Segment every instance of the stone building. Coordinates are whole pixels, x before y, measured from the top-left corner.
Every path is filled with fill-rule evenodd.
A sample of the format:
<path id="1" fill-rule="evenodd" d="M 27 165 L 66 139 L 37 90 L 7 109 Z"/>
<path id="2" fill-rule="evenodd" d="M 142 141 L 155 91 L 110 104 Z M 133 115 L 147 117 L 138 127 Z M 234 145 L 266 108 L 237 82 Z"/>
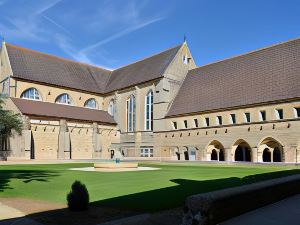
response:
<path id="1" fill-rule="evenodd" d="M 195 63 L 186 42 L 178 46 L 112 71 L 3 43 L 1 50 L 0 78 L 1 94 L 7 96 L 6 107 L 22 115 L 24 126 L 22 135 L 15 134 L 8 140 L 2 140 L 0 154 L 2 158 L 55 159 L 111 158 L 116 157 L 152 159 L 179 160 L 277 162 L 300 162 L 300 88 L 300 39 L 296 39 L 199 67 Z"/>

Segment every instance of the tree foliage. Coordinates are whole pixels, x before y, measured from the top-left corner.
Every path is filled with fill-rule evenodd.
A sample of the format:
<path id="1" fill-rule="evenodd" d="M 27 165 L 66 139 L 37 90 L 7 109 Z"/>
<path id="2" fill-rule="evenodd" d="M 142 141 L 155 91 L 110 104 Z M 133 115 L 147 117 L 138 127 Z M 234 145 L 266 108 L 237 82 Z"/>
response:
<path id="1" fill-rule="evenodd" d="M 68 208 L 72 211 L 82 211 L 88 209 L 89 201 L 89 194 L 87 189 L 86 186 L 79 181 L 76 181 L 72 184 L 71 191 L 67 196 Z"/>
<path id="2" fill-rule="evenodd" d="M 19 134 L 21 134 L 23 125 L 22 120 L 20 114 L 17 114 L 11 111 L 4 109 L 3 104 L 4 106 L 4 100 L 1 96 L 0 99 L 0 136 L 4 137 L 8 137 L 12 135 L 13 130 L 17 132 Z"/>

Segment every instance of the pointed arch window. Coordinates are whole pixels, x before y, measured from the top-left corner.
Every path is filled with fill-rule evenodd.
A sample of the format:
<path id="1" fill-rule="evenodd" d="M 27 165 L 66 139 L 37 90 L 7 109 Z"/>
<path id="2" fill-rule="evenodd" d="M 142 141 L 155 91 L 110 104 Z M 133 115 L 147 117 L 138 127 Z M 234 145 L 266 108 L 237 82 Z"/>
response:
<path id="1" fill-rule="evenodd" d="M 151 89 L 145 97 L 145 130 L 150 131 L 154 130 L 153 129 L 153 92 Z"/>
<path id="2" fill-rule="evenodd" d="M 85 101 L 84 107 L 93 109 L 97 109 L 98 106 L 96 105 L 98 105 L 96 100 L 93 98 L 88 99 L 86 102 Z"/>
<path id="3" fill-rule="evenodd" d="M 115 100 L 113 99 L 111 99 L 108 106 L 108 113 L 115 119 L 116 115 L 117 111 L 116 113 L 117 110 L 116 109 Z"/>
<path id="4" fill-rule="evenodd" d="M 134 132 L 135 130 L 135 107 L 136 109 L 135 103 L 136 105 L 135 101 L 135 97 L 136 96 L 132 95 L 127 99 L 126 103 L 127 105 L 127 131 L 130 132 Z"/>
<path id="5" fill-rule="evenodd" d="M 37 89 L 35 88 L 30 88 L 26 90 L 21 94 L 21 98 L 26 99 L 41 101 L 42 101 L 42 99 Z"/>
<path id="6" fill-rule="evenodd" d="M 70 105 L 74 105 L 73 101 L 69 95 L 70 94 L 67 94 L 65 93 L 60 95 L 56 98 L 55 103 L 62 104 Z"/>

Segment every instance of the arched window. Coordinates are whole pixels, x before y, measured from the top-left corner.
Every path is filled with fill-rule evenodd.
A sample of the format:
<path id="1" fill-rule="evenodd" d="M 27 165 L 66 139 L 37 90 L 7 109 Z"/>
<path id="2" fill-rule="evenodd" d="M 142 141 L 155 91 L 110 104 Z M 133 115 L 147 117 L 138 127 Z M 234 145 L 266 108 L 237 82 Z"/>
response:
<path id="1" fill-rule="evenodd" d="M 112 99 L 111 99 L 108 106 L 108 112 L 114 119 L 116 115 L 116 108 L 115 101 Z"/>
<path id="2" fill-rule="evenodd" d="M 34 88 L 30 88 L 26 90 L 21 94 L 21 98 L 35 100 L 41 101 L 42 100 L 40 95 L 37 89 Z"/>
<path id="3" fill-rule="evenodd" d="M 68 94 L 65 93 L 60 95 L 56 98 L 55 103 L 61 104 L 72 105 L 74 104 L 71 98 Z"/>
<path id="4" fill-rule="evenodd" d="M 145 97 L 145 130 L 150 131 L 154 130 L 153 129 L 153 92 L 152 90 L 148 92 L 148 93 Z"/>
<path id="5" fill-rule="evenodd" d="M 128 132 L 132 132 L 135 131 L 135 97 L 136 96 L 132 95 L 127 99 L 126 104 L 127 102 L 127 130 Z"/>
<path id="6" fill-rule="evenodd" d="M 93 98 L 88 99 L 85 103 L 84 106 L 84 107 L 93 109 L 97 109 L 97 103 L 95 99 Z"/>

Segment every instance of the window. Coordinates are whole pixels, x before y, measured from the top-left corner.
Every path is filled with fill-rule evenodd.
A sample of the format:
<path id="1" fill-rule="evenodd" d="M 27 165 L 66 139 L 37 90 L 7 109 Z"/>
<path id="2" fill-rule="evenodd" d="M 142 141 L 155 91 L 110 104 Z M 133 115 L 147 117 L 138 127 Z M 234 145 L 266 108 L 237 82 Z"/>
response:
<path id="1" fill-rule="evenodd" d="M 249 112 L 247 112 L 243 115 L 245 115 L 245 121 L 246 123 L 250 123 L 251 121 L 251 116 Z"/>
<path id="2" fill-rule="evenodd" d="M 184 128 L 188 128 L 188 124 L 187 120 L 184 120 Z"/>
<path id="3" fill-rule="evenodd" d="M 211 126 L 210 125 L 210 121 L 208 117 L 206 119 L 205 117 L 205 122 L 207 127 Z"/>
<path id="4" fill-rule="evenodd" d="M 184 64 L 188 64 L 189 60 L 187 55 L 184 55 L 183 58 L 183 62 Z"/>
<path id="5" fill-rule="evenodd" d="M 173 127 L 176 131 L 178 127 L 177 126 L 177 122 L 173 121 Z"/>
<path id="6" fill-rule="evenodd" d="M 194 119 L 194 125 L 197 129 L 199 127 L 198 120 L 199 119 Z"/>
<path id="7" fill-rule="evenodd" d="M 56 98 L 55 102 L 59 104 L 73 105 L 73 102 L 71 98 L 68 94 L 65 93 L 60 95 Z"/>
<path id="8" fill-rule="evenodd" d="M 127 99 L 127 131 L 130 132 L 134 132 L 135 130 L 135 97 L 136 96 L 132 95 Z"/>
<path id="9" fill-rule="evenodd" d="M 231 123 L 234 124 L 236 124 L 236 115 L 234 114 L 230 114 Z"/>
<path id="10" fill-rule="evenodd" d="M 259 118 L 260 116 L 260 121 L 266 121 L 266 111 L 260 111 Z"/>
<path id="11" fill-rule="evenodd" d="M 141 148 L 140 152 L 140 156 L 143 157 L 153 157 L 153 148 Z"/>
<path id="12" fill-rule="evenodd" d="M 116 112 L 117 114 L 115 102 L 112 98 L 112 100 L 110 100 L 108 107 L 108 113 L 114 118 L 116 118 Z"/>
<path id="13" fill-rule="evenodd" d="M 97 103 L 95 99 L 94 98 L 90 98 L 92 99 L 89 99 L 85 102 L 84 107 L 94 109 L 98 108 L 97 107 Z"/>
<path id="14" fill-rule="evenodd" d="M 217 125 L 222 125 L 222 116 L 217 116 Z"/>
<path id="15" fill-rule="evenodd" d="M 152 90 L 148 92 L 148 93 L 145 97 L 145 130 L 150 131 L 154 130 L 153 129 L 153 92 Z"/>
<path id="16" fill-rule="evenodd" d="M 275 112 L 277 120 L 278 119 L 283 119 L 283 109 L 276 109 Z"/>
<path id="17" fill-rule="evenodd" d="M 21 98 L 35 100 L 41 101 L 42 100 L 38 91 L 36 91 L 38 90 L 34 88 L 30 88 L 26 90 L 21 94 Z"/>
<path id="18" fill-rule="evenodd" d="M 9 78 L 8 78 L 3 81 L 2 82 L 2 88 L 1 95 L 4 96 L 9 96 Z"/>
<path id="19" fill-rule="evenodd" d="M 297 118 L 299 118 L 300 116 L 300 108 L 298 107 L 299 108 L 294 108 L 295 116 Z"/>

